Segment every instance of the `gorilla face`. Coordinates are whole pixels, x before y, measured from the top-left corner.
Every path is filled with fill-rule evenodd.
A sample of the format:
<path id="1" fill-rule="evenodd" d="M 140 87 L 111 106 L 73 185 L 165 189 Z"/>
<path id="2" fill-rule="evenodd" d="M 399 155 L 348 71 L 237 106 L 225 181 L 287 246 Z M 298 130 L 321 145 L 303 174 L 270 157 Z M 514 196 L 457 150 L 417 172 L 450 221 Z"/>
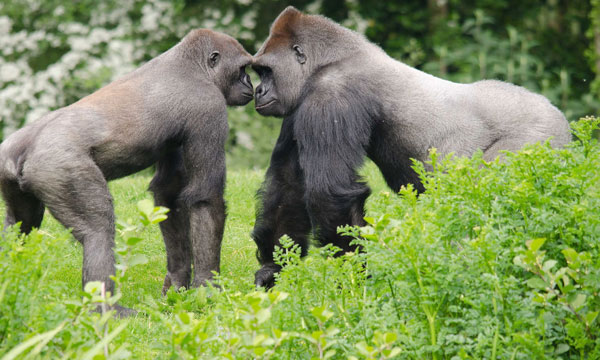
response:
<path id="1" fill-rule="evenodd" d="M 245 72 L 246 67 L 245 65 L 240 67 L 237 73 L 233 72 L 233 74 L 237 76 L 231 79 L 229 89 L 225 94 L 227 105 L 232 106 L 236 106 L 245 105 L 253 99 L 253 87 L 249 75 Z"/>
<path id="2" fill-rule="evenodd" d="M 303 87 L 305 83 L 308 71 L 306 64 L 307 58 L 299 45 L 277 37 L 270 37 L 253 59 L 252 67 L 259 75 L 261 82 L 255 91 L 255 108 L 261 115 L 281 117 L 288 115 L 297 107 Z"/>
<path id="3" fill-rule="evenodd" d="M 227 105 L 232 106 L 236 106 L 245 105 L 253 99 L 253 87 L 249 76 L 245 71 L 247 66 L 250 65 L 252 58 L 237 41 L 231 38 L 222 36 L 224 37 L 217 42 L 213 42 L 217 45 L 213 50 L 208 53 L 207 64 L 211 70 L 213 79 L 222 92 L 226 100 Z M 220 36 L 220 34 L 215 34 L 215 36 Z"/>
<path id="4" fill-rule="evenodd" d="M 262 116 L 285 116 L 286 110 L 279 99 L 275 85 L 273 72 L 270 67 L 254 66 L 253 68 L 259 75 L 261 82 L 256 89 L 255 96 L 255 108 Z"/>

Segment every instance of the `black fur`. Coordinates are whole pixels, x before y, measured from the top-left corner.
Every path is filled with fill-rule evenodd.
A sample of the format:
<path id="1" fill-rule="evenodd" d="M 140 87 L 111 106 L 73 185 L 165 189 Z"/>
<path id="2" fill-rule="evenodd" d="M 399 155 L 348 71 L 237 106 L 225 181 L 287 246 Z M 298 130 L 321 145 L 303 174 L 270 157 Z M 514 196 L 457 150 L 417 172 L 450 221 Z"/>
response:
<path id="1" fill-rule="evenodd" d="M 398 192 L 403 185 L 412 184 L 420 193 L 425 189 L 412 167 L 412 159 L 425 162 L 430 148 L 435 147 L 441 154 L 472 155 L 478 148 L 484 151 L 484 159 L 490 161 L 498 156 L 500 150 L 518 150 L 525 144 L 550 139 L 554 146 L 561 146 L 570 140 L 569 127 L 564 115 L 543 97 L 516 86 L 498 81 L 482 81 L 471 84 L 458 84 L 431 76 L 392 59 L 381 49 L 360 35 L 321 16 L 303 14 L 291 6 L 280 14 L 271 27 L 269 37 L 255 56 L 252 65 L 262 79 L 255 92 L 255 108 L 261 115 L 284 117 L 280 137 L 267 172 L 267 178 L 259 195 L 264 206 L 258 214 L 253 237 L 258 247 L 258 258 L 262 267 L 256 274 L 255 283 L 260 286 L 272 286 L 275 273 L 280 269 L 273 264 L 272 252 L 280 236 L 287 234 L 302 247 L 302 254 L 306 254 L 307 234 L 312 228 L 314 238 L 322 245 L 331 243 L 345 251 L 354 250 L 349 239 L 337 233 L 337 227 L 343 225 L 364 225 L 364 204 L 371 191 L 356 173 L 366 156 L 372 159 L 380 169 L 389 187 Z"/>
<path id="2" fill-rule="evenodd" d="M 300 105 L 290 114 L 284 118 L 279 138 L 275 147 L 265 181 L 258 195 L 262 202 L 258 212 L 255 227 L 252 236 L 258 246 L 257 257 L 263 268 L 256 274 L 255 281 L 258 286 L 273 286 L 273 276 L 279 269 L 273 262 L 272 254 L 282 235 L 289 235 L 301 248 L 303 257 L 308 249 L 308 235 L 312 228 L 314 238 L 322 245 L 331 243 L 346 252 L 356 250 L 349 244 L 351 239 L 337 233 L 337 227 L 344 224 L 364 225 L 364 203 L 371 191 L 366 183 L 361 181 L 356 171 L 362 165 L 370 145 L 371 134 L 376 127 L 379 114 L 378 106 L 362 100 L 366 97 L 360 93 L 366 90 L 360 87 L 344 88 L 337 92 L 318 88 L 320 81 L 315 81 L 313 85 L 304 91 Z"/>

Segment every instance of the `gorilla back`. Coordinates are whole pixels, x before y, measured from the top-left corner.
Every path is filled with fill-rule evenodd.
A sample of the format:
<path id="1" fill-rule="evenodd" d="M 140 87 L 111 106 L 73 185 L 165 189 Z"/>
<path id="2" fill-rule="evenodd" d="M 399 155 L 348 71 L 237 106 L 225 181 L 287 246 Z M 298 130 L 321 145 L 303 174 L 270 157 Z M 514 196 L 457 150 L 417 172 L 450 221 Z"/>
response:
<path id="1" fill-rule="evenodd" d="M 5 227 L 21 221 L 21 230 L 26 233 L 41 224 L 45 206 L 65 227 L 72 228 L 74 237 L 83 244 L 83 284 L 89 281 L 104 281 L 109 291 L 114 289 L 109 277 L 114 274 L 114 212 L 106 181 L 134 173 L 157 162 L 157 173 L 151 184 L 156 203 L 171 208 L 170 216 L 161 226 L 167 250 L 168 268 L 164 286 L 189 286 L 192 260 L 194 265 L 194 285 L 204 284 L 219 267 L 220 246 L 225 216 L 223 193 L 225 173 L 224 146 L 228 130 L 226 105 L 244 105 L 253 98 L 253 89 L 245 69 L 252 58 L 236 40 L 226 35 L 202 29 L 192 31 L 176 46 L 132 72 L 71 105 L 53 112 L 9 136 L 0 146 L 0 184 L 7 209 Z"/>
<path id="2" fill-rule="evenodd" d="M 570 141 L 569 125 L 564 116 L 545 98 L 520 87 L 498 81 L 482 81 L 471 84 L 453 83 L 419 71 L 389 57 L 383 50 L 360 35 L 321 16 L 306 15 L 290 7 L 281 13 L 272 25 L 269 37 L 255 56 L 252 65 L 262 80 L 255 93 L 256 110 L 261 114 L 284 117 L 282 128 L 261 193 L 262 201 L 253 235 L 258 247 L 258 256 L 264 268 L 257 273 L 256 281 L 259 285 L 270 284 L 277 267 L 273 265 L 272 251 L 280 236 L 286 233 L 306 249 L 308 232 L 312 229 L 320 243 L 332 243 L 344 250 L 351 250 L 348 239 L 337 234 L 336 226 L 347 224 L 363 225 L 364 201 L 369 196 L 369 189 L 359 178 L 356 172 L 367 155 L 378 165 L 388 185 L 396 192 L 405 184 L 412 183 L 421 192 L 423 187 L 411 166 L 411 158 L 426 161 L 429 148 L 436 147 L 440 153 L 470 156 L 478 149 L 483 150 L 486 161 L 495 158 L 501 150 L 517 150 L 527 143 L 549 140 L 556 147 Z"/>

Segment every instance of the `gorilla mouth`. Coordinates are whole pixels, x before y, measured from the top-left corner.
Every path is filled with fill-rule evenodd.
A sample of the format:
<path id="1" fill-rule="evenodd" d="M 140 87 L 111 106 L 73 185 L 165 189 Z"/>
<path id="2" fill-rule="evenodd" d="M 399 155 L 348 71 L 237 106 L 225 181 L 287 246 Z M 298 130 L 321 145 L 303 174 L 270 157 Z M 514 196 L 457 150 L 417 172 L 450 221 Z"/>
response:
<path id="1" fill-rule="evenodd" d="M 278 100 L 274 99 L 264 104 L 260 105 L 256 105 L 255 108 L 256 110 L 263 109 L 271 105 L 277 101 Z"/>

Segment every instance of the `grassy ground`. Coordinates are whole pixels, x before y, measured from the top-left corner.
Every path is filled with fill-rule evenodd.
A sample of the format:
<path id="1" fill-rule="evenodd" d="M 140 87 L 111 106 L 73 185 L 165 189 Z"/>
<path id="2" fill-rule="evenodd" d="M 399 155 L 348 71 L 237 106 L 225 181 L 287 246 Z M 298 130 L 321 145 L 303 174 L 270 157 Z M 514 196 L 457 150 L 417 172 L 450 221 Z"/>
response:
<path id="1" fill-rule="evenodd" d="M 228 213 L 222 247 L 221 276 L 232 279 L 235 286 L 244 292 L 253 290 L 253 273 L 259 266 L 255 256 L 256 247 L 249 235 L 254 224 L 255 194 L 263 179 L 264 171 L 238 170 L 228 172 L 226 195 Z M 146 255 L 149 263 L 136 266 L 129 270 L 131 275 L 123 288 L 122 305 L 134 308 L 148 295 L 156 301 L 165 301 L 160 294 L 166 267 L 165 251 L 158 224 L 147 229 L 143 235 L 144 240 L 136 249 Z M 82 247 L 71 237 L 66 237 L 71 240 L 62 242 L 58 247 L 59 251 L 47 254 L 47 256 L 62 257 L 61 266 L 54 269 L 49 269 L 48 281 L 63 283 L 71 293 L 63 294 L 68 298 L 74 298 L 78 296 L 81 284 Z M 109 184 L 114 201 L 116 217 L 125 220 L 139 215 L 136 206 L 138 201 L 152 196 L 147 190 L 151 177 L 150 173 L 143 173 L 114 181 Z M 165 328 L 145 315 L 137 315 L 130 323 L 117 342 L 125 341 L 131 344 L 130 348 L 136 358 L 161 358 L 162 354 L 151 346 L 157 337 L 168 336 Z M 387 191 L 377 169 L 369 163 L 362 172 L 373 189 L 373 199 L 383 191 Z M 42 232 L 50 237 L 68 236 L 68 231 L 47 212 L 41 227 Z M 4 204 L 0 202 L 1 217 L 0 222 L 4 220 Z"/>

